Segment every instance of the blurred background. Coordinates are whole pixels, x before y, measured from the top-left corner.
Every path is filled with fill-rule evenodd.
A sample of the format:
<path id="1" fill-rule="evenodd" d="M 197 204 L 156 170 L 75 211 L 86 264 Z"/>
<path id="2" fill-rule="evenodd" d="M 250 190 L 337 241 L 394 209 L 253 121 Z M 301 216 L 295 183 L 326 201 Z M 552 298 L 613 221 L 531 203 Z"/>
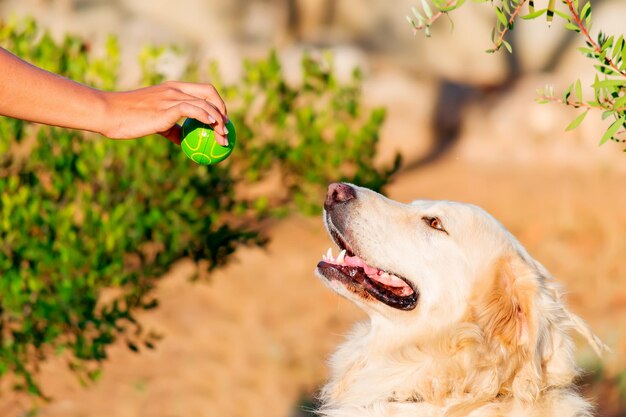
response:
<path id="1" fill-rule="evenodd" d="M 445 18 L 436 23 L 430 40 L 412 30 L 405 17 L 416 3 L 410 0 L 230 0 L 0 0 L 0 21 L 29 16 L 59 40 L 68 32 L 81 36 L 99 53 L 111 33 L 120 40 L 119 87 L 138 86 L 142 73 L 137 58 L 146 44 L 173 46 L 176 52 L 160 55 L 157 65 L 167 79 L 182 78 L 190 62 L 218 62 L 223 83 L 237 84 L 244 73 L 243 59 L 266 57 L 270 49 L 276 49 L 285 79 L 296 84 L 302 75 L 300 61 L 304 53 L 332 52 L 337 80 L 348 82 L 355 67 L 362 71 L 362 97 L 365 107 L 387 109 L 374 159 L 380 167 L 390 163 L 399 151 L 404 161 L 384 191 L 389 197 L 405 202 L 418 198 L 452 199 L 477 204 L 495 216 L 566 286 L 568 303 L 614 351 L 601 362 L 581 342 L 578 358 L 585 373 L 579 384 L 596 401 L 603 416 L 626 416 L 626 181 L 626 157 L 623 144 L 597 144 L 607 124 L 592 112 L 578 129 L 566 133 L 564 129 L 578 112 L 559 104 L 535 104 L 536 90 L 553 83 L 557 93 L 579 77 L 585 87 L 593 81 L 593 67 L 576 49 L 582 42 L 557 21 L 550 27 L 542 20 L 518 24 L 510 39 L 515 53 L 485 54 L 495 18 L 487 5 L 469 4 L 452 14 L 454 30 Z M 60 357 L 44 362 L 38 377 L 50 402 L 36 402 L 36 411 L 32 411 L 33 399 L 1 383 L 0 416 L 91 417 L 302 416 L 314 405 L 315 393 L 327 375 L 326 360 L 355 320 L 365 318 L 354 306 L 326 290 L 312 273 L 319 258 L 331 244 L 319 218 L 293 214 L 271 222 L 266 231 L 270 240 L 266 248 L 244 247 L 236 251 L 232 262 L 212 273 L 208 280 L 192 281 L 199 267 L 187 257 L 175 261 L 153 290 L 161 305 L 157 309 L 137 314 L 141 324 L 163 336 L 154 349 L 136 354 L 119 342 L 110 349 L 100 379 L 83 387 Z M 594 27 L 619 36 L 626 27 L 626 3 L 622 0 L 594 0 Z"/>

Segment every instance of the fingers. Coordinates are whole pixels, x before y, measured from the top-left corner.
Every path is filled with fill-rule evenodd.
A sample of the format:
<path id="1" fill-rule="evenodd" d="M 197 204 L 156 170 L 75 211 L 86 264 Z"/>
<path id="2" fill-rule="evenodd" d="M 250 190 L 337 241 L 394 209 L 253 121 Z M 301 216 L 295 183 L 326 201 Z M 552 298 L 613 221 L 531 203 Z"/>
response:
<path id="1" fill-rule="evenodd" d="M 224 146 L 228 145 L 224 123 L 218 110 L 203 100 L 196 99 L 191 101 L 182 101 L 168 109 L 167 111 L 172 118 L 178 119 L 182 117 L 190 117 L 206 124 L 217 125 L 214 130 L 216 140 L 220 145 Z M 161 133 L 162 134 L 175 143 L 172 139 L 169 130 L 177 130 L 173 127 L 168 130 L 168 135 Z M 180 129 L 176 132 L 180 135 Z M 178 139 L 178 143 L 180 143 L 180 139 Z"/>
<path id="2" fill-rule="evenodd" d="M 224 103 L 214 86 L 206 84 L 179 82 L 168 82 L 167 86 L 177 91 L 175 100 L 180 102 L 184 101 L 204 109 L 211 117 L 207 123 L 212 125 L 218 139 L 218 144 L 227 143 L 227 137 L 228 131 L 225 125 L 228 120 L 226 113 L 226 108 Z M 203 119 L 197 119 L 206 123 Z M 189 115 L 183 114 L 189 118 Z"/>
<path id="3" fill-rule="evenodd" d="M 171 81 L 163 84 L 160 88 L 165 88 L 164 92 L 167 96 L 161 96 L 165 99 L 166 109 L 170 120 L 177 120 L 182 117 L 189 117 L 212 126 L 216 140 L 220 145 L 224 146 L 228 145 L 227 135 L 228 131 L 225 125 L 228 120 L 226 107 L 224 102 L 213 85 L 207 84 L 180 82 Z M 175 124 L 166 131 L 159 133 L 174 143 L 180 144 L 181 140 L 180 136 L 181 132 L 181 127 Z"/>
<path id="4" fill-rule="evenodd" d="M 200 108 L 206 112 L 208 116 L 207 118 L 208 124 L 212 126 L 217 140 L 222 146 L 226 146 L 228 142 L 227 137 L 228 131 L 221 113 L 212 104 L 200 99 L 195 99 L 191 100 L 185 100 L 184 102 Z M 183 115 L 188 117 L 190 115 Z"/>
<path id="5" fill-rule="evenodd" d="M 227 119 L 227 110 L 224 102 L 216 89 L 213 85 L 209 84 L 179 82 L 175 82 L 174 86 L 184 93 L 207 101 L 217 108 L 223 117 Z"/>
<path id="6" fill-rule="evenodd" d="M 207 120 L 209 120 L 209 124 L 213 126 L 216 133 L 226 136 L 227 131 L 224 120 L 219 110 L 212 105 L 212 104 L 200 99 L 188 99 L 180 102 L 185 102 L 201 108 L 209 115 Z"/>

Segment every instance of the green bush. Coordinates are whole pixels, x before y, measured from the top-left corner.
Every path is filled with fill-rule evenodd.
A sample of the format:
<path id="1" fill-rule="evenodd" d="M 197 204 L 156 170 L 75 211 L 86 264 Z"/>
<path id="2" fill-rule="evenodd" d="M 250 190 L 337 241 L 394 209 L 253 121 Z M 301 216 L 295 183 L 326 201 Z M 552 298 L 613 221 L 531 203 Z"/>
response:
<path id="1" fill-rule="evenodd" d="M 216 82 L 226 98 L 238 135 L 238 146 L 230 159 L 215 167 L 196 166 L 174 145 L 160 137 L 148 137 L 138 141 L 110 141 L 93 134 L 30 124 L 17 120 L 0 117 L 0 375 L 16 382 L 15 387 L 43 396 L 35 377 L 39 364 L 51 355 L 63 355 L 84 382 L 97 377 L 109 345 L 121 339 L 133 350 L 152 346 L 157 336 L 144 329 L 135 317 L 137 311 L 158 306 L 150 291 L 173 261 L 183 257 L 206 261 L 209 270 L 224 264 L 240 244 L 262 244 L 257 225 L 268 214 L 286 214 L 291 206 L 307 213 L 318 211 L 325 187 L 329 181 L 345 180 L 380 189 L 398 167 L 398 161 L 390 168 L 376 169 L 372 165 L 384 112 L 380 108 L 368 113 L 361 108 L 360 81 L 357 73 L 350 84 L 341 86 L 333 76 L 329 60 L 303 59 L 303 83 L 296 88 L 285 83 L 276 54 L 270 54 L 269 59 L 245 63 L 245 76 L 240 84 L 229 86 Z M 106 57 L 98 58 L 91 54 L 87 42 L 69 35 L 60 44 L 39 30 L 32 20 L 0 24 L 0 45 L 36 65 L 99 88 L 116 89 L 119 66 L 119 47 L 113 37 L 106 44 Z M 284 188 L 277 198 L 247 196 L 246 190 L 255 182 L 279 174 Z M 164 77 L 153 69 L 163 49 L 150 47 L 142 55 L 143 80 L 151 84 Z M 189 79 L 201 78 L 197 65 L 189 65 Z"/>

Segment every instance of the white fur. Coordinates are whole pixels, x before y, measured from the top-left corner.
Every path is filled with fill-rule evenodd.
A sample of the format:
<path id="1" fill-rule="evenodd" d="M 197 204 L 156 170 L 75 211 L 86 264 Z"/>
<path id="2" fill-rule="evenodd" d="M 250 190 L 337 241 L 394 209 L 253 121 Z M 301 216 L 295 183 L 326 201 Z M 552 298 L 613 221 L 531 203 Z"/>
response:
<path id="1" fill-rule="evenodd" d="M 580 332 L 598 352 L 604 347 L 581 319 L 572 314 L 562 302 L 559 288 L 547 272 L 502 225 L 480 208 L 471 205 L 442 201 L 416 201 L 408 205 L 397 203 L 367 189 L 356 187 L 356 198 L 339 208 L 345 222 L 342 234 L 357 253 L 371 265 L 390 271 L 411 281 L 419 292 L 418 306 L 412 311 L 400 311 L 350 290 L 338 281 L 321 278 L 330 288 L 359 305 L 369 314 L 369 322 L 359 323 L 330 360 L 331 378 L 320 394 L 322 406 L 318 414 L 329 417 L 454 417 L 458 416 L 479 417 L 591 417 L 591 407 L 577 392 L 572 382 L 577 373 L 573 357 L 573 343 L 568 333 L 572 330 Z M 448 233 L 429 227 L 423 217 L 438 217 Z"/>

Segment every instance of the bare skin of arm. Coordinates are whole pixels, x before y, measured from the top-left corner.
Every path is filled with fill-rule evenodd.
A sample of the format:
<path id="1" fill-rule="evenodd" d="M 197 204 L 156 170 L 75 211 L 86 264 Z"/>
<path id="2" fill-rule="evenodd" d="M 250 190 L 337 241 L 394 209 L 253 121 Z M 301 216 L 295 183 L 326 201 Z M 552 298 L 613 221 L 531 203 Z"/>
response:
<path id="1" fill-rule="evenodd" d="M 218 144 L 227 145 L 226 133 L 227 111 L 224 103 L 216 89 L 212 85 L 169 81 L 159 85 L 125 92 L 106 92 L 89 87 L 31 65 L 0 47 L 0 115 L 56 126 L 95 132 L 113 139 L 132 139 L 155 133 L 160 134 L 176 144 L 180 144 L 180 127 L 176 122 L 183 117 L 190 117 L 213 126 Z"/>

